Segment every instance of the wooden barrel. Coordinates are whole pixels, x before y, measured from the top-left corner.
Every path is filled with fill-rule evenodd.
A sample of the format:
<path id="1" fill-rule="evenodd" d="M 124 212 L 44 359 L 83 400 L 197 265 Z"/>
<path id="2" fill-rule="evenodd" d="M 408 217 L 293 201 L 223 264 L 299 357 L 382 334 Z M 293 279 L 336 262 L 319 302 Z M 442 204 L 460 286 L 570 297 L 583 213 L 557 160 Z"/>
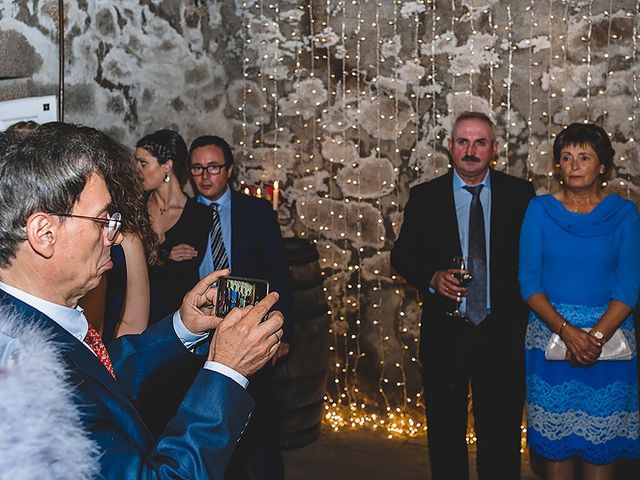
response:
<path id="1" fill-rule="evenodd" d="M 291 275 L 294 294 L 295 335 L 291 351 L 286 360 L 278 365 L 275 370 L 276 388 L 276 399 L 282 407 L 281 434 L 280 446 L 285 449 L 299 448 L 312 442 L 318 437 L 320 424 L 323 414 L 323 398 L 326 389 L 329 341 L 329 317 L 327 313 L 328 308 L 324 291 L 317 249 L 313 243 L 302 239 L 292 238 L 284 240 Z"/>

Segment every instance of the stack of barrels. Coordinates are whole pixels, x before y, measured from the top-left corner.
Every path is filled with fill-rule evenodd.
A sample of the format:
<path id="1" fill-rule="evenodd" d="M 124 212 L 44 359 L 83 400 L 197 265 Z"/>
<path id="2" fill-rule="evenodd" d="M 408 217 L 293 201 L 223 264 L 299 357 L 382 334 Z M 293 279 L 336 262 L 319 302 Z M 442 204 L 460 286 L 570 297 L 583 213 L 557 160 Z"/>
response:
<path id="1" fill-rule="evenodd" d="M 294 295 L 295 335 L 291 350 L 286 360 L 276 367 L 276 398 L 282 408 L 281 437 L 280 446 L 285 449 L 298 448 L 312 442 L 318 437 L 320 424 L 323 414 L 323 398 L 326 390 L 329 344 L 329 323 L 328 308 L 324 290 L 318 252 L 315 244 L 306 240 L 295 238 L 286 238 L 284 242 L 292 279 Z"/>

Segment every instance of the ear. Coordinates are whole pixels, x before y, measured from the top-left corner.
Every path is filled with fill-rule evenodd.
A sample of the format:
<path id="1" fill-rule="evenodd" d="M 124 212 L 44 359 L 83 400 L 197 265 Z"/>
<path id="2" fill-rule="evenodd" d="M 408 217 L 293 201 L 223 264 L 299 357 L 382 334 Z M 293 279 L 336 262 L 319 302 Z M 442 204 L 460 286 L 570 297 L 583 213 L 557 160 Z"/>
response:
<path id="1" fill-rule="evenodd" d="M 57 239 L 57 234 L 59 230 L 60 220 L 52 216 L 42 212 L 38 212 L 31 215 L 27 220 L 25 231 L 26 229 L 27 240 L 34 252 L 47 259 L 53 256 L 55 244 Z"/>
<path id="2" fill-rule="evenodd" d="M 228 168 L 227 171 L 228 172 L 227 175 L 229 177 L 231 177 L 233 173 L 233 169 L 234 165 L 235 164 L 231 163 Z"/>
<path id="3" fill-rule="evenodd" d="M 173 160 L 169 159 L 171 160 L 167 160 L 162 166 L 165 170 L 166 173 L 168 173 L 172 171 L 173 165 Z"/>

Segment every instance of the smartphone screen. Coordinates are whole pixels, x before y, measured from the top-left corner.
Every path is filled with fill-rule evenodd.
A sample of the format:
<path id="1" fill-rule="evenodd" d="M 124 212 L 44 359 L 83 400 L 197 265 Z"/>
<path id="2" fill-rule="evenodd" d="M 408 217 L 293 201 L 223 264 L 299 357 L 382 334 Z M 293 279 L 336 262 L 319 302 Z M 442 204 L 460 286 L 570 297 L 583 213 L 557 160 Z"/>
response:
<path id="1" fill-rule="evenodd" d="M 238 307 L 253 306 L 265 297 L 269 292 L 269 283 L 264 280 L 229 276 L 221 277 L 218 281 L 216 305 L 216 315 L 219 317 L 225 317 L 233 308 Z"/>

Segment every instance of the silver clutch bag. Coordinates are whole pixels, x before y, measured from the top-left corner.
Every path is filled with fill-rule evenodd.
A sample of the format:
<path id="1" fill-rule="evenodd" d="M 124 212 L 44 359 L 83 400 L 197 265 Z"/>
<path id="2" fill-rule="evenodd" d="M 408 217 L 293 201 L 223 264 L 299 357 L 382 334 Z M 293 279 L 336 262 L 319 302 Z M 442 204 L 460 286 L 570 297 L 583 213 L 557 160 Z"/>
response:
<path id="1" fill-rule="evenodd" d="M 598 360 L 607 360 L 611 361 L 616 360 L 628 360 L 632 358 L 632 351 L 622 331 L 618 328 L 611 338 L 604 345 Z M 567 349 L 565 344 L 559 336 L 560 335 L 554 333 L 549 340 L 545 348 L 545 359 L 550 360 L 565 360 L 566 353 Z M 583 330 L 588 332 L 591 328 L 583 328 Z"/>

